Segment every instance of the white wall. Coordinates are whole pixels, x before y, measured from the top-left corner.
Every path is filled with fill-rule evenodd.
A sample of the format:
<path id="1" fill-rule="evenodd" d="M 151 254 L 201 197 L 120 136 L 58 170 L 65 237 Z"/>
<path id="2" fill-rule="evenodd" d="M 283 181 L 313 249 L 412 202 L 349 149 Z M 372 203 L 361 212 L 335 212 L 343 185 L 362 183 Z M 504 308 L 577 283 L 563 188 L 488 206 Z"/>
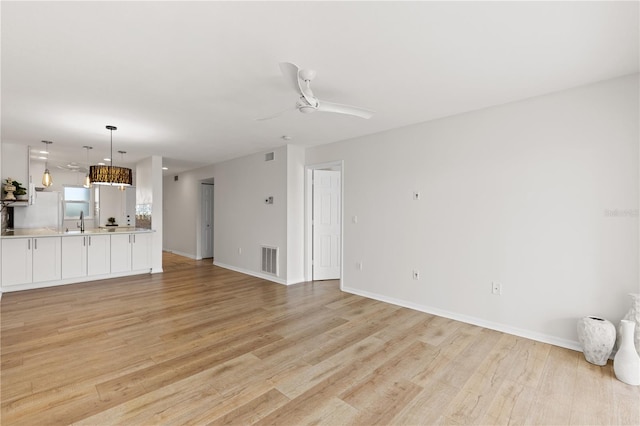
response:
<path id="1" fill-rule="evenodd" d="M 204 180 L 214 179 L 214 263 L 224 267 L 273 280 L 285 284 L 289 284 L 303 281 L 304 229 L 304 148 L 290 146 L 283 146 L 272 150 L 276 158 L 272 161 L 265 161 L 265 152 L 258 153 L 178 174 L 178 182 L 171 176 L 164 177 L 164 187 L 166 202 L 164 206 L 164 249 L 194 258 L 199 258 L 200 208 L 200 183 Z M 280 252 L 278 277 L 261 274 L 260 250 L 262 244 L 279 247 Z M 268 206 L 264 201 L 267 196 L 274 196 L 274 204 Z"/>
<path id="2" fill-rule="evenodd" d="M 639 187 L 638 74 L 601 83 L 347 141 L 308 149 L 306 153 L 307 165 L 344 159 L 344 290 L 569 347 L 576 347 L 576 320 L 583 315 L 601 315 L 617 323 L 629 307 L 628 292 L 638 292 L 638 227 Z M 493 280 L 502 284 L 502 296 L 490 294 Z M 420 281 L 412 280 L 413 269 L 420 270 Z M 411 200 L 414 190 L 422 193 L 419 201 Z M 616 210 L 629 212 L 613 217 L 611 212 Z M 356 262 L 363 262 L 363 271 L 356 270 Z M 359 220 L 356 225 L 350 219 L 357 214 Z"/>
<path id="3" fill-rule="evenodd" d="M 163 217 L 164 221 L 163 232 L 163 249 L 171 251 L 181 255 L 196 258 L 197 254 L 196 247 L 196 240 L 198 231 L 196 218 L 199 213 L 199 181 L 201 175 L 207 178 L 213 175 L 213 165 L 179 174 L 177 182 L 173 179 L 175 175 L 163 177 L 163 190 L 164 196 Z"/>
<path id="4" fill-rule="evenodd" d="M 154 231 L 152 239 L 152 250 L 151 255 L 152 273 L 162 272 L 163 224 L 164 202 L 162 170 L 162 157 L 158 156 L 152 156 L 137 163 L 136 168 L 136 204 L 152 204 L 152 212 L 151 227 Z"/>
<path id="5" fill-rule="evenodd" d="M 2 141 L 1 150 L 2 154 L 1 159 L 1 168 L 2 172 L 0 178 L 3 183 L 9 177 L 21 183 L 27 189 L 29 185 L 29 155 L 28 146 L 3 142 Z M 40 176 L 42 176 L 43 168 Z"/>
<path id="6" fill-rule="evenodd" d="M 274 161 L 265 161 L 264 152 L 224 162 L 215 165 L 215 176 L 214 232 L 215 264 L 255 273 L 261 270 L 261 245 L 275 246 L 280 249 L 279 274 L 284 281 L 287 277 L 287 148 L 283 146 L 273 151 L 275 155 Z M 273 196 L 274 204 L 265 204 L 265 198 Z"/>
<path id="7" fill-rule="evenodd" d="M 287 281 L 291 283 L 301 282 L 305 281 L 304 272 L 304 264 L 305 248 L 304 243 L 305 233 L 305 211 L 304 200 L 305 190 L 304 183 L 305 149 L 301 147 L 288 145 L 287 150 L 287 217 L 286 221 L 287 227 Z"/>

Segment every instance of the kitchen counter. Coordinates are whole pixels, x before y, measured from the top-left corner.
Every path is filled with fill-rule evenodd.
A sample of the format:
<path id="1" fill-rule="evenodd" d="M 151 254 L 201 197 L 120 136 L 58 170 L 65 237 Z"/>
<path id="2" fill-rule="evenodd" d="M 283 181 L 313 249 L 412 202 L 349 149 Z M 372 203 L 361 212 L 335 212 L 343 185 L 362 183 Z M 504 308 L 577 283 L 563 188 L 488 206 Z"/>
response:
<path id="1" fill-rule="evenodd" d="M 67 231 L 63 231 L 50 228 L 37 228 L 9 229 L 4 231 L 0 234 L 0 238 L 40 237 L 72 236 L 85 235 L 124 233 L 150 233 L 156 231 L 143 228 L 121 227 L 113 227 L 111 228 L 98 228 L 86 229 L 83 233 L 79 230 L 74 229 Z"/>
<path id="2" fill-rule="evenodd" d="M 151 252 L 154 234 L 154 230 L 130 227 L 91 228 L 84 232 L 74 229 L 68 231 L 46 227 L 9 229 L 0 235 L 0 245 L 2 250 L 0 291 L 19 291 L 81 282 L 96 281 L 112 278 L 151 272 Z"/>

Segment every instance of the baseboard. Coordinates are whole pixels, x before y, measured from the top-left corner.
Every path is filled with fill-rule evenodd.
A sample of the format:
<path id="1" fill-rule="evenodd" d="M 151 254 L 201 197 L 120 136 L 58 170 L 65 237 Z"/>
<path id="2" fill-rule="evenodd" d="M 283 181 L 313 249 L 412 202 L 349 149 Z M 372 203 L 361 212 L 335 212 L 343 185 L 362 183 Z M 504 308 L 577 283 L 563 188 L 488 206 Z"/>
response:
<path id="1" fill-rule="evenodd" d="M 374 293 L 348 287 L 344 287 L 343 291 L 365 297 L 423 312 L 454 320 L 513 335 L 577 351 L 582 352 L 582 348 L 579 342 L 560 338 L 553 336 L 528 330 L 518 328 L 503 324 L 444 310 L 437 308 L 405 301 Z"/>
<path id="2" fill-rule="evenodd" d="M 192 259 L 197 260 L 195 255 L 174 250 L 164 249 L 162 250 L 169 253 L 171 253 L 185 257 Z"/>
<path id="3" fill-rule="evenodd" d="M 284 279 L 270 275 L 257 272 L 222 263 L 218 262 L 214 260 L 213 264 L 220 267 L 242 273 L 248 275 L 263 279 L 280 284 L 285 285 L 295 284 L 293 283 L 289 283 Z"/>

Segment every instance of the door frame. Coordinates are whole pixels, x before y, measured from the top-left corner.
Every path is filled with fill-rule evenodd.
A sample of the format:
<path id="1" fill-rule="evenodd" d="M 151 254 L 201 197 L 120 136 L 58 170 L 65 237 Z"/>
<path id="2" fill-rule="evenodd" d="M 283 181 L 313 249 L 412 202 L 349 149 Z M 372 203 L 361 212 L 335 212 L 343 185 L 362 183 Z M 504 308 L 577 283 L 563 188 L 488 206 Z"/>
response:
<path id="1" fill-rule="evenodd" d="M 342 160 L 328 162 L 315 164 L 305 166 L 305 258 L 304 271 L 305 281 L 313 281 L 313 275 L 312 267 L 313 257 L 313 229 L 312 225 L 313 205 L 313 179 L 312 181 L 313 170 L 332 170 L 340 172 L 340 249 L 340 289 L 343 290 L 344 280 L 344 161 Z"/>
<path id="2" fill-rule="evenodd" d="M 197 198 L 198 196 L 198 207 L 196 213 L 196 224 L 195 222 L 196 230 L 196 253 L 195 260 L 202 260 L 202 220 L 203 222 L 202 213 L 202 206 L 203 202 L 202 187 L 203 184 L 210 184 L 214 186 L 213 196 L 213 200 L 214 208 L 215 210 L 215 182 L 214 178 L 206 178 L 198 181 Z M 215 239 L 215 212 L 213 212 L 214 217 L 214 221 L 212 224 L 212 230 Z M 213 241 L 214 256 L 215 260 L 215 243 Z"/>
<path id="3" fill-rule="evenodd" d="M 201 212 L 200 229 L 201 240 L 200 249 L 200 258 L 213 258 L 215 257 L 213 242 L 214 228 L 213 224 L 214 212 L 213 213 L 215 185 L 213 183 L 201 182 L 200 185 L 200 208 Z M 211 217 L 209 218 L 211 226 L 209 230 L 211 241 L 211 256 L 207 256 L 205 257 L 206 253 L 204 253 L 204 236 L 205 230 L 203 226 L 207 219 L 203 216 L 203 212 L 205 201 L 204 192 L 210 189 L 207 187 L 211 187 Z"/>

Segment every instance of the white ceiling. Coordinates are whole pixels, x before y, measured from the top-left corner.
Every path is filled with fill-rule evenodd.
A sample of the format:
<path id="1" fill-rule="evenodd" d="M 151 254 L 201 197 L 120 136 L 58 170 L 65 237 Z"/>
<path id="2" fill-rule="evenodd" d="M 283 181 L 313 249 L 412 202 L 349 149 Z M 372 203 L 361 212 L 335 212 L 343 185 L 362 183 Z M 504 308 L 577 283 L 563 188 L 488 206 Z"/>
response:
<path id="1" fill-rule="evenodd" d="M 586 84 L 639 71 L 639 2 L 196 2 L 1 2 L 2 142 L 44 146 L 39 141 L 52 139 L 51 155 L 62 161 L 86 162 L 82 145 L 93 145 L 92 164 L 109 154 L 109 134 L 104 125 L 116 125 L 113 151 L 126 150 L 125 164 L 154 154 L 163 156 L 170 174 L 285 144 L 282 135 L 292 136 L 290 143 L 312 146 L 351 138 Z M 293 106 L 298 98 L 281 76 L 278 65 L 283 60 L 318 71 L 312 87 L 320 99 L 359 106 L 378 111 L 370 120 L 319 112 L 305 115 L 294 111 L 269 121 L 254 120 Z"/>

